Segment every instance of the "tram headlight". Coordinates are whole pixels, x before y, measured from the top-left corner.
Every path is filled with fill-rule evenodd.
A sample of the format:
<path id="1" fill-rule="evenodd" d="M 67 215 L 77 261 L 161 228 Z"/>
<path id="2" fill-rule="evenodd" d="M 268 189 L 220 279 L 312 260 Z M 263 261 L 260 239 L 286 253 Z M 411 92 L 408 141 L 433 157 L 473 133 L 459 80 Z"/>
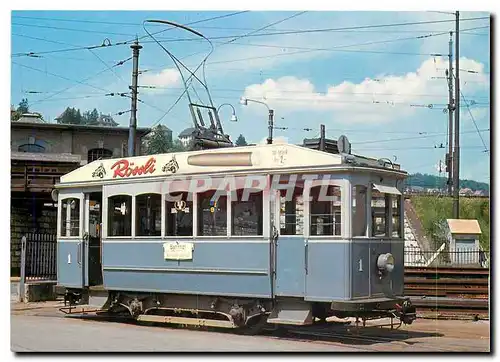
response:
<path id="1" fill-rule="evenodd" d="M 393 271 L 394 267 L 394 258 L 392 254 L 388 253 L 384 254 L 382 254 L 378 256 L 377 262 L 377 266 L 379 270 L 380 271 L 389 273 Z"/>

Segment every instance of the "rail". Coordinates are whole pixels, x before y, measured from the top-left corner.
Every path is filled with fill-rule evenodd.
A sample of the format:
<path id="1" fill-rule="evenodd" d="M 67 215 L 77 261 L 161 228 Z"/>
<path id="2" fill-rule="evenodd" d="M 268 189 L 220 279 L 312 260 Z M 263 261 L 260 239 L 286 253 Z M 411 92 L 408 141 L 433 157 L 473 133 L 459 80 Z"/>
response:
<path id="1" fill-rule="evenodd" d="M 489 269 L 466 267 L 461 268 L 447 267 L 405 267 L 404 286 L 404 294 L 410 298 L 417 309 L 417 313 L 419 317 L 442 318 L 460 318 L 489 319 Z"/>

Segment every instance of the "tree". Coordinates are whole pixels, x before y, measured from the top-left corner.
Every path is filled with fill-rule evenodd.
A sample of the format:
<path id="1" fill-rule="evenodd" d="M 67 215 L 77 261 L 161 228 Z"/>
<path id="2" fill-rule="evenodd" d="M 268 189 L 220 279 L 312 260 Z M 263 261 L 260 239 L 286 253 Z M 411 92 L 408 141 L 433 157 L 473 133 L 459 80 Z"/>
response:
<path id="1" fill-rule="evenodd" d="M 29 108 L 28 99 L 23 98 L 19 104 L 17 110 L 20 114 L 27 113 L 29 112 Z"/>
<path id="2" fill-rule="evenodd" d="M 248 144 L 245 138 L 242 134 L 240 134 L 235 143 L 236 146 L 247 146 Z"/>
<path id="3" fill-rule="evenodd" d="M 174 146 L 172 140 L 168 131 L 166 127 L 162 125 L 158 125 L 152 129 L 151 133 L 148 135 L 144 141 L 144 147 L 146 154 L 154 154 L 167 153 L 172 152 L 173 146 Z"/>
<path id="4" fill-rule="evenodd" d="M 21 118 L 22 114 L 30 112 L 29 111 L 29 107 L 28 100 L 23 98 L 19 104 L 18 105 L 17 109 L 13 112 L 11 114 L 11 119 L 15 121 L 19 120 Z"/>
<path id="5" fill-rule="evenodd" d="M 187 150 L 185 146 L 183 144 L 179 139 L 176 139 L 173 143 L 172 145 L 171 152 L 182 152 Z"/>
<path id="6" fill-rule="evenodd" d="M 57 122 L 61 124 L 82 124 L 83 122 L 83 118 L 81 114 L 79 108 L 78 110 L 74 108 L 67 107 L 63 113 L 57 118 Z"/>

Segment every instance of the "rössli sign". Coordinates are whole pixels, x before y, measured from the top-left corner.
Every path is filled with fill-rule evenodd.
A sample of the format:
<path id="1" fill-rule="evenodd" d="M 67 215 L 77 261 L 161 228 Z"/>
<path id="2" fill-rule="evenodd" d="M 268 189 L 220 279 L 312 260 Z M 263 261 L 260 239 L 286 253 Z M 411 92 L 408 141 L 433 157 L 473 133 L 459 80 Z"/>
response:
<path id="1" fill-rule="evenodd" d="M 155 165 L 156 161 L 154 157 L 150 157 L 145 164 L 136 166 L 133 162 L 129 162 L 128 160 L 124 159 L 118 161 L 111 166 L 111 170 L 114 170 L 113 178 L 120 177 L 127 177 L 139 175 L 152 174 L 155 172 Z"/>

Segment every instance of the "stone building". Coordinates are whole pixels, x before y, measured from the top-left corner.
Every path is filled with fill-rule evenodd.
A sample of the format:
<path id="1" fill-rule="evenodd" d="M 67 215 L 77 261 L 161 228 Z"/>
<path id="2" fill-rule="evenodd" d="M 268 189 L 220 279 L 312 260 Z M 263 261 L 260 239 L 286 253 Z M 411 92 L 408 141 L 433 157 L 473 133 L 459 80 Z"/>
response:
<path id="1" fill-rule="evenodd" d="M 59 180 L 60 176 L 71 171 L 80 166 L 101 158 L 113 158 L 126 157 L 128 152 L 128 128 L 45 123 L 35 115 L 24 115 L 17 121 L 11 121 L 11 275 L 18 275 L 20 264 L 20 243 L 22 236 L 28 233 L 48 234 L 55 235 L 56 231 L 56 206 L 51 197 L 53 186 Z M 136 154 L 141 154 L 141 139 L 151 130 L 144 128 L 138 128 L 136 135 Z"/>

